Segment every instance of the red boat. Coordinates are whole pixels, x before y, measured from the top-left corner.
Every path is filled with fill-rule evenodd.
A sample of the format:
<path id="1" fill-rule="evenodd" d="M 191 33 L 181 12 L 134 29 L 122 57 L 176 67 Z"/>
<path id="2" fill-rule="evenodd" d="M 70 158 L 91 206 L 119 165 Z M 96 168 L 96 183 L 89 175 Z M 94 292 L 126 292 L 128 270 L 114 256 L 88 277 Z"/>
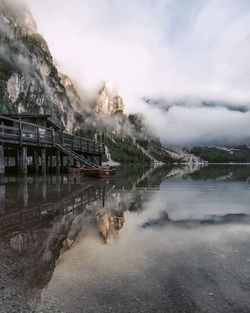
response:
<path id="1" fill-rule="evenodd" d="M 75 176 L 80 174 L 81 172 L 81 168 L 79 167 L 69 167 L 68 172 L 70 175 L 74 175 Z"/>
<path id="2" fill-rule="evenodd" d="M 106 166 L 94 167 L 93 168 L 84 166 L 84 167 L 81 168 L 81 173 L 83 176 L 90 177 L 105 178 L 109 178 L 115 175 L 115 171 L 116 171 L 114 167 L 110 166 Z"/>

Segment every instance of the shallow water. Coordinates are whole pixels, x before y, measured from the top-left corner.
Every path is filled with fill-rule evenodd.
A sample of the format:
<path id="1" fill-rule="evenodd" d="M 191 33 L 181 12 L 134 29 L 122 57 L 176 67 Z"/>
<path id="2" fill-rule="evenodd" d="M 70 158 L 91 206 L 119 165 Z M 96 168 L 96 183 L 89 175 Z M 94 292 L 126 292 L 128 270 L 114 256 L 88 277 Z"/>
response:
<path id="1" fill-rule="evenodd" d="M 24 180 L 8 177 L 0 188 L 1 221 L 0 262 L 0 312 L 153 312 L 250 312 L 250 252 L 249 248 L 250 232 L 250 166 L 224 166 L 220 165 L 203 168 L 171 168 L 160 167 L 155 169 L 139 168 L 121 168 L 113 181 L 91 180 L 75 177 L 30 177 Z"/>

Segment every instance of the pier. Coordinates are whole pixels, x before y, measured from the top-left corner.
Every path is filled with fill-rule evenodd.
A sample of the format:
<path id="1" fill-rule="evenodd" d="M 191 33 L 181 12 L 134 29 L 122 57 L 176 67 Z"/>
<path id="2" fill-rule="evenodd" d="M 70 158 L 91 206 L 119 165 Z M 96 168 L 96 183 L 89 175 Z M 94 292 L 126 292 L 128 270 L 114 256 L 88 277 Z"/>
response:
<path id="1" fill-rule="evenodd" d="M 27 181 L 23 181 L 18 185 L 20 189 L 19 195 L 21 196 L 20 201 L 22 209 L 17 209 L 9 208 L 6 211 L 3 206 L 0 210 L 0 236 L 11 237 L 15 234 L 27 232 L 33 229 L 42 228 L 53 223 L 54 222 L 63 218 L 63 216 L 72 214 L 75 216 L 79 214 L 91 203 L 98 200 L 104 202 L 105 192 L 105 187 L 101 186 L 84 185 L 76 190 L 69 192 L 64 196 L 62 196 L 62 192 L 59 191 L 61 198 L 55 201 L 49 201 L 45 199 L 39 204 L 31 206 L 29 204 L 28 185 Z M 45 187 L 46 189 L 46 182 Z"/>
<path id="2" fill-rule="evenodd" d="M 25 176 L 30 168 L 36 174 L 40 173 L 44 174 L 51 170 L 56 170 L 57 173 L 68 169 L 72 166 L 78 166 L 85 165 L 89 167 L 98 167 L 102 162 L 102 156 L 105 152 L 105 146 L 103 141 L 95 141 L 63 132 L 60 128 L 49 120 L 50 115 L 15 115 L 11 116 L 0 116 L 0 175 L 4 175 L 7 169 L 13 169 L 18 173 Z"/>

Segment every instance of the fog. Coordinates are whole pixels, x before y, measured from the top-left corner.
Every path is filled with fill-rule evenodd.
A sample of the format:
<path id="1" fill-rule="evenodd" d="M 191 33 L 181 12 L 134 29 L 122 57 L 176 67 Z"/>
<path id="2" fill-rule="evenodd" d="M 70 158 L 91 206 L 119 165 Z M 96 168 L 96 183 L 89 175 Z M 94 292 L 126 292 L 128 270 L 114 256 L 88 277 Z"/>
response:
<path id="1" fill-rule="evenodd" d="M 80 88 L 92 92 L 100 82 L 105 81 L 119 91 L 125 102 L 127 112 L 143 112 L 151 126 L 161 138 L 163 142 L 173 145 L 210 144 L 247 142 L 249 138 L 250 115 L 247 111 L 250 107 L 250 65 L 249 61 L 250 49 L 250 3 L 246 0 L 193 0 L 187 1 L 161 0 L 153 1 L 131 0 L 127 1 L 101 0 L 71 0 L 46 0 L 42 1 L 26 0 L 37 22 L 39 31 L 43 34 L 59 67 L 76 81 Z M 146 103 L 143 98 L 158 100 L 164 99 L 159 108 Z M 213 106 L 204 108 L 203 101 L 215 102 Z M 219 104 L 224 102 L 234 106 L 234 110 Z M 168 111 L 164 109 L 167 102 Z M 239 109 L 245 107 L 244 113 Z"/>

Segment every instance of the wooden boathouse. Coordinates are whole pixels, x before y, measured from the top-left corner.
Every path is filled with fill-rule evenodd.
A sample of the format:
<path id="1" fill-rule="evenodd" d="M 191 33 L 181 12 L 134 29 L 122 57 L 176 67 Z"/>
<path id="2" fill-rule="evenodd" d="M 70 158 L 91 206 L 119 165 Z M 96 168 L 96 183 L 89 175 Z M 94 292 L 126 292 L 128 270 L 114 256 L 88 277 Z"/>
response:
<path id="1" fill-rule="evenodd" d="M 102 164 L 102 156 L 105 152 L 105 146 L 103 141 L 95 141 L 85 138 L 69 134 L 64 132 L 49 119 L 51 115 L 27 115 L 22 114 L 18 115 L 0 115 L 0 175 L 5 174 L 6 168 L 15 168 L 19 174 L 26 175 L 28 171 L 28 168 L 32 168 L 35 173 L 40 173 L 44 174 L 51 169 L 55 169 L 59 173 L 63 170 L 75 165 L 86 165 L 90 167 L 96 167 Z"/>

